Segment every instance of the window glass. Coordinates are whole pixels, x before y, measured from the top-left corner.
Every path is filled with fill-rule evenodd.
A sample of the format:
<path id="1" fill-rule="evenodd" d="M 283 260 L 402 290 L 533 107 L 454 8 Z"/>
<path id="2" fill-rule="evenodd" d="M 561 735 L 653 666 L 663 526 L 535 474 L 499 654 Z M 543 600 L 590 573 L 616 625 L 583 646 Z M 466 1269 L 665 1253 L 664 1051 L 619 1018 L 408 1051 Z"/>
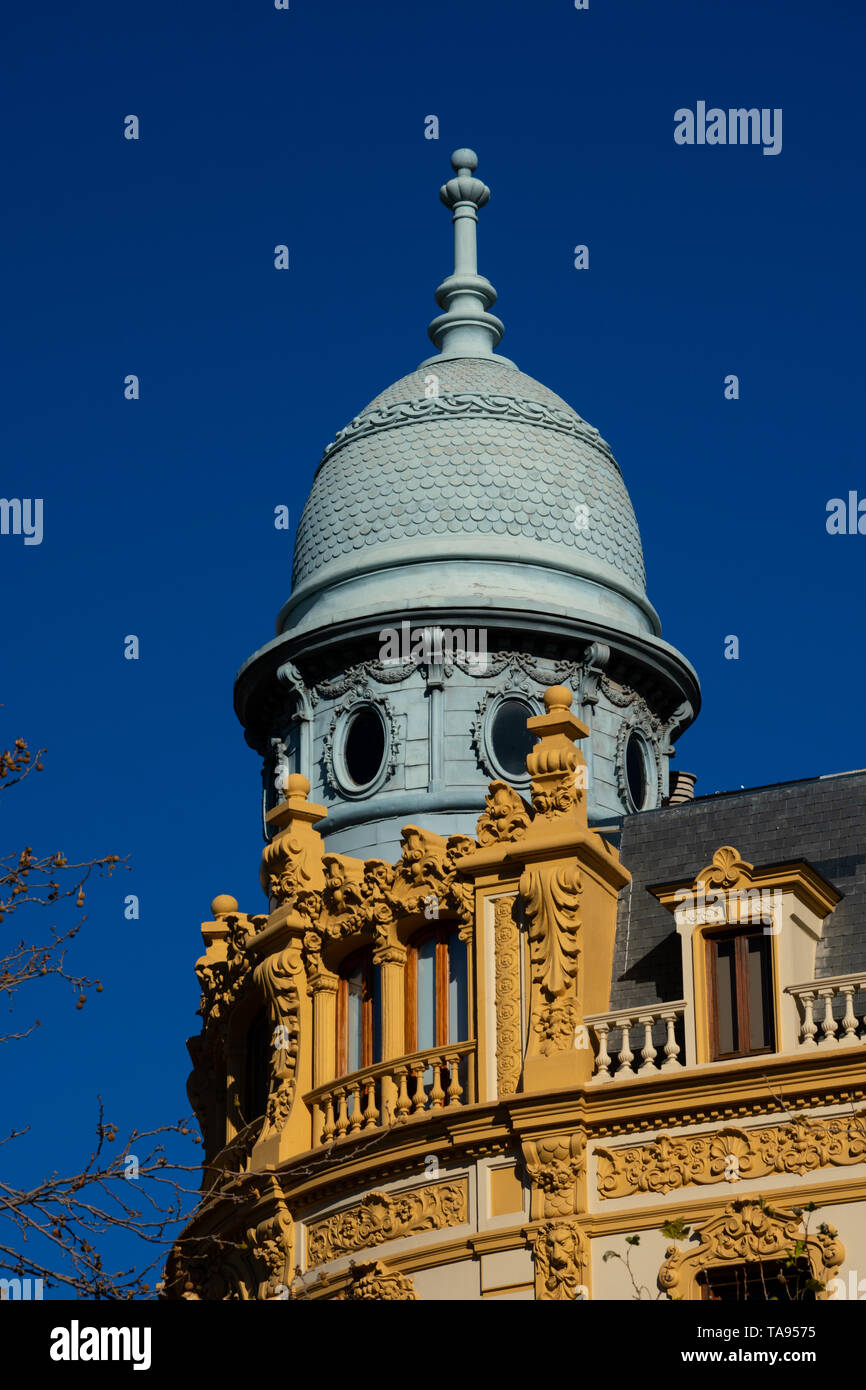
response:
<path id="1" fill-rule="evenodd" d="M 364 967 L 360 964 L 346 977 L 346 1071 L 351 1073 L 359 1069 L 365 1064 L 363 1052 L 364 1023 Z"/>
<path id="2" fill-rule="evenodd" d="M 355 785 L 362 787 L 372 782 L 380 771 L 385 754 L 385 731 L 381 718 L 373 708 L 361 708 L 351 718 L 345 735 L 344 756 L 347 771 Z"/>
<path id="3" fill-rule="evenodd" d="M 748 986 L 749 996 L 750 1048 L 757 1049 L 771 1046 L 770 1024 L 769 961 L 769 938 L 763 935 L 750 937 L 747 942 L 748 952 Z"/>
<path id="4" fill-rule="evenodd" d="M 716 961 L 716 986 L 718 1013 L 718 1037 L 719 1053 L 724 1054 L 739 1051 L 737 1020 L 736 942 L 733 938 L 716 943 L 715 951 Z"/>
<path id="5" fill-rule="evenodd" d="M 526 721 L 532 714 L 532 710 L 520 700 L 506 699 L 496 708 L 490 735 L 493 754 L 504 773 L 513 778 L 521 778 L 527 776 L 526 759 L 536 742 L 536 737 L 526 728 Z"/>
<path id="6" fill-rule="evenodd" d="M 639 735 L 633 732 L 628 737 L 626 749 L 626 774 L 629 791 L 633 804 L 637 810 L 643 809 L 647 799 L 647 768 L 645 747 Z"/>
<path id="7" fill-rule="evenodd" d="M 468 1037 L 468 993 L 466 944 L 455 932 L 448 937 L 448 1043 L 463 1041 Z"/>
<path id="8" fill-rule="evenodd" d="M 416 1050 L 420 1051 L 436 1046 L 436 936 L 428 936 L 419 946 L 417 952 L 417 1037 Z"/>

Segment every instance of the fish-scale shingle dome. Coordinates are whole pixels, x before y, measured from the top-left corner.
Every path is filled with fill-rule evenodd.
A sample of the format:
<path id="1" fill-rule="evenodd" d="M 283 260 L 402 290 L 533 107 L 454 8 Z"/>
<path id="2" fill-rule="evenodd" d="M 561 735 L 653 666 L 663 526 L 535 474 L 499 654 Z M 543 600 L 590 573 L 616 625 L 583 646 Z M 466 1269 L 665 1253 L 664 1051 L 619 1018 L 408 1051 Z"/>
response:
<path id="1" fill-rule="evenodd" d="M 436 361 L 414 371 L 384 391 L 340 433 L 324 455 L 297 531 L 293 578 L 296 587 L 343 559 L 349 568 L 374 548 L 383 569 L 390 564 L 390 547 L 409 541 L 417 557 L 443 555 L 441 540 L 461 538 L 481 560 L 490 541 L 494 556 L 505 545 L 513 559 L 517 548 L 533 542 L 548 548 L 560 567 L 584 573 L 588 559 L 615 572 L 618 580 L 644 595 L 645 575 L 638 525 L 620 471 L 605 441 L 561 397 L 501 359 L 478 357 Z"/>

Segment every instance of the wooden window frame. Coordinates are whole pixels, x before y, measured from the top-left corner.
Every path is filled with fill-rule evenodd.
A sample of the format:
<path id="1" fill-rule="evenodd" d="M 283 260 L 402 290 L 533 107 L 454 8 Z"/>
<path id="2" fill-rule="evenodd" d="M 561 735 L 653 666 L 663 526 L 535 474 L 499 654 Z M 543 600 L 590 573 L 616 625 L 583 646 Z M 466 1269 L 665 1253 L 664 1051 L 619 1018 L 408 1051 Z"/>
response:
<path id="1" fill-rule="evenodd" d="M 762 928 L 736 926 L 730 928 L 705 934 L 705 963 L 707 982 L 707 1000 L 711 1061 L 724 1061 L 776 1052 L 777 1025 L 774 988 L 774 965 L 771 938 L 764 933 Z M 739 1040 L 750 1042 L 751 1034 L 747 948 L 746 944 L 752 937 L 767 941 L 766 954 L 768 973 L 769 1045 L 760 1048 L 742 1047 L 735 1051 L 722 1053 L 720 1049 L 720 1026 L 716 947 L 720 942 L 731 940 L 735 942 L 736 1017 Z"/>
<path id="2" fill-rule="evenodd" d="M 449 940 L 458 938 L 457 924 L 445 922 L 421 930 L 412 937 L 407 948 L 405 1003 L 405 1044 L 408 1055 L 418 1051 L 418 1015 L 417 1011 L 418 995 L 418 949 L 432 938 L 436 940 L 435 967 L 434 971 L 435 987 L 435 1039 L 433 1047 L 448 1047 L 449 1018 L 448 1013 L 449 979 Z"/>
<path id="3" fill-rule="evenodd" d="M 363 968 L 362 1031 L 362 1048 L 361 1069 L 374 1065 L 374 1012 L 376 1001 L 374 966 L 371 947 L 366 947 L 354 952 L 340 964 L 336 1016 L 336 1048 L 337 1076 L 348 1075 L 348 977 L 360 964 Z"/>

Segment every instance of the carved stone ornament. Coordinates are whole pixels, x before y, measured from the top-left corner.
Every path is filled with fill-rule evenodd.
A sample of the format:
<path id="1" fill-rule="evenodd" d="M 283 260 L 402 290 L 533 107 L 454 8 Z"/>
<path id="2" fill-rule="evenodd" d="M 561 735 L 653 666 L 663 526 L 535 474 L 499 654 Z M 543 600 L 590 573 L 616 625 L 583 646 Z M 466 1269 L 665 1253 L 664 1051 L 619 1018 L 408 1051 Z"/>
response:
<path id="1" fill-rule="evenodd" d="M 746 1129 L 731 1127 L 693 1137 L 673 1138 L 662 1133 L 654 1142 L 613 1149 L 596 1149 L 598 1194 L 603 1198 L 619 1198 L 643 1192 L 664 1193 L 694 1185 L 752 1179 L 780 1173 L 802 1175 L 827 1167 L 848 1166 L 866 1161 L 866 1111 L 817 1119 L 801 1118 L 780 1126 Z"/>
<path id="2" fill-rule="evenodd" d="M 411 1277 L 391 1270 L 382 1260 L 368 1263 L 350 1265 L 350 1279 L 344 1292 L 337 1296 L 337 1300 L 353 1301 L 358 1300 L 393 1301 L 419 1301 Z"/>
<path id="3" fill-rule="evenodd" d="M 530 400 L 494 394 L 451 392 L 428 398 L 421 396 L 379 407 L 356 417 L 337 434 L 322 456 L 322 463 L 350 441 L 391 428 L 402 428 L 406 423 L 433 418 L 477 416 L 517 421 L 567 434 L 589 443 L 604 454 L 619 473 L 619 469 L 609 448 L 596 429 L 580 419 L 571 410 Z"/>
<path id="4" fill-rule="evenodd" d="M 673 1299 L 694 1300 L 700 1296 L 698 1276 L 703 1270 L 720 1265 L 785 1259 L 793 1253 L 799 1242 L 803 1241 L 813 1276 L 826 1284 L 829 1275 L 844 1262 L 845 1251 L 834 1228 L 826 1225 L 819 1227 L 814 1234 L 804 1237 L 802 1218 L 793 1211 L 776 1210 L 756 1200 L 733 1201 L 720 1215 L 711 1218 L 696 1232 L 700 1243 L 681 1249 L 674 1245 L 669 1246 L 657 1280 L 659 1288 Z"/>
<path id="5" fill-rule="evenodd" d="M 494 907 L 495 1005 L 496 1033 L 497 1093 L 500 1097 L 515 1094 L 520 1082 L 522 1063 L 519 930 L 516 915 L 516 898 L 504 897 L 496 900 Z"/>
<path id="6" fill-rule="evenodd" d="M 166 1266 L 165 1292 L 171 1297 L 194 1301 L 245 1301 L 288 1298 L 293 1250 L 293 1225 L 291 1216 L 276 1179 L 267 1179 L 256 1209 L 264 1212 L 257 1222 L 225 1235 L 205 1237 L 188 1237 L 173 1247 Z"/>
<path id="7" fill-rule="evenodd" d="M 550 1301 L 575 1301 L 586 1297 L 585 1273 L 588 1267 L 588 1241 L 580 1228 L 574 1221 L 552 1221 L 538 1229 L 533 1242 L 533 1251 L 535 1270 L 535 1300 Z"/>
<path id="8" fill-rule="evenodd" d="M 538 1038 L 538 1050 L 544 1055 L 567 1049 L 573 1045 L 577 1006 L 574 990 L 578 972 L 581 880 L 576 865 L 541 864 L 525 870 L 518 884 L 527 926 L 532 981 L 535 986 L 531 1026 Z"/>
<path id="9" fill-rule="evenodd" d="M 526 1171 L 534 1187 L 534 1207 L 538 1216 L 549 1218 L 570 1217 L 582 1208 L 580 1185 L 583 1174 L 587 1137 L 579 1131 L 563 1135 L 559 1134 L 532 1140 L 525 1140 L 523 1145 Z"/>
<path id="10" fill-rule="evenodd" d="M 433 1184 L 394 1194 L 375 1192 L 366 1194 L 356 1206 L 311 1223 L 307 1235 L 308 1265 L 313 1268 L 335 1258 L 406 1236 L 464 1224 L 468 1219 L 468 1196 L 466 1179 L 455 1182 Z"/>
<path id="11" fill-rule="evenodd" d="M 489 785 L 485 803 L 486 809 L 478 822 L 476 831 L 478 843 L 483 846 L 519 839 L 525 832 L 532 820 L 531 809 L 519 794 L 504 781 L 494 780 Z"/>
<path id="12" fill-rule="evenodd" d="M 324 885 L 322 892 L 301 894 L 294 905 L 314 929 L 305 956 L 309 972 L 319 968 L 323 940 L 359 936 L 373 943 L 379 962 L 386 957 L 381 953 L 400 949 L 395 930 L 397 922 L 415 916 L 434 918 L 453 916 L 462 924 L 460 935 L 467 939 L 474 921 L 474 892 L 472 882 L 458 875 L 457 861 L 477 847 L 469 835 L 444 837 L 410 824 L 402 829 L 402 855 L 395 866 L 379 859 L 360 860 L 337 854 L 323 855 Z"/>

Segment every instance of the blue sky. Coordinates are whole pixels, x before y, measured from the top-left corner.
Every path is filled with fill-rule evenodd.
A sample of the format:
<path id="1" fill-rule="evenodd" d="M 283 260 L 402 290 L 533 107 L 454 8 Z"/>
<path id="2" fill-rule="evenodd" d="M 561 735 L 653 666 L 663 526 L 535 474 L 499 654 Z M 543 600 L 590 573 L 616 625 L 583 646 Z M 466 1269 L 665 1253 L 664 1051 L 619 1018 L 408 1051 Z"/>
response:
<path id="1" fill-rule="evenodd" d="M 7 601 L 0 744 L 20 735 L 48 749 L 45 772 L 8 796 L 3 847 L 62 848 L 70 859 L 128 853 L 132 869 L 95 890 L 74 963 L 101 975 L 106 991 L 78 1012 L 63 993 L 20 998 L 15 1022 L 41 1016 L 44 1027 L 4 1061 L 7 1124 L 33 1126 L 6 1161 L 12 1179 L 78 1165 L 89 1144 L 98 1092 L 122 1131 L 177 1118 L 186 1108 L 184 1038 L 196 1029 L 198 928 L 218 891 L 259 912 L 259 767 L 232 712 L 232 681 L 239 664 L 268 638 L 289 586 L 292 534 L 323 447 L 375 394 L 426 358 L 434 288 L 450 269 L 451 223 L 437 196 L 455 146 L 472 145 L 493 195 L 480 220 L 480 268 L 498 288 L 506 355 L 568 399 L 611 443 L 634 501 L 663 634 L 694 662 L 703 684 L 704 712 L 680 745 L 678 766 L 699 772 L 699 794 L 862 767 L 863 589 L 866 537 L 826 534 L 827 500 L 866 489 L 862 452 L 863 9 L 852 0 L 733 0 L 724 7 L 693 1 L 594 0 L 580 13 L 569 0 L 442 0 L 435 6 L 293 0 L 287 13 L 262 0 L 239 3 L 64 6 L 50 2 L 5 15 L 3 271 L 6 344 L 2 495 L 44 498 L 43 544 L 0 535 L 0 567 Z M 783 150 L 675 145 L 674 111 L 697 104 L 783 109 Z M 291 508 L 291 536 L 272 527 L 278 504 Z M 140 896 L 140 921 L 124 920 L 123 895 Z M 290 245 L 291 270 L 274 270 L 275 244 Z M 141 377 L 141 400 L 123 400 L 126 374 Z M 123 660 L 123 638 L 139 635 L 141 660 Z M 575 244 L 590 246 L 590 270 L 573 269 Z M 124 116 L 139 115 L 140 140 L 123 139 Z M 724 400 L 726 374 L 739 375 L 740 400 Z M 740 660 L 724 660 L 726 635 L 740 637 Z M 426 114 L 440 118 L 440 140 L 424 139 Z"/>

